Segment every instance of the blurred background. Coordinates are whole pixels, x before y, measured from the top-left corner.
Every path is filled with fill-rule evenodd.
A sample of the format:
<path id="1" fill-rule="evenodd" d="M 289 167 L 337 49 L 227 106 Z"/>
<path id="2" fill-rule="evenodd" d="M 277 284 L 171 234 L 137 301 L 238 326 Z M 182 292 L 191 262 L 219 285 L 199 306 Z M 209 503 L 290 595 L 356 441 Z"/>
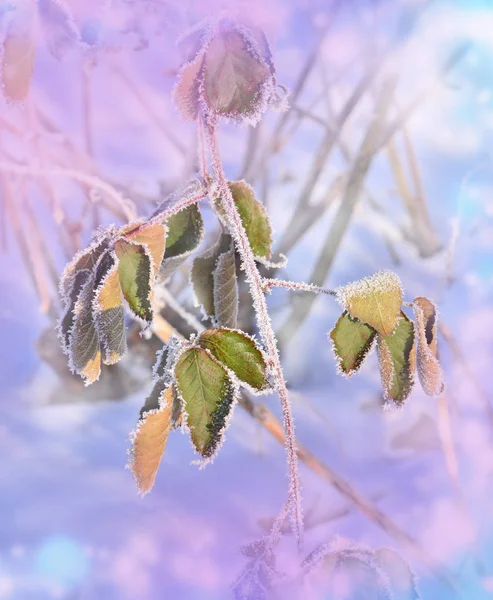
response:
<path id="1" fill-rule="evenodd" d="M 280 415 L 277 397 L 262 397 L 247 411 L 237 407 L 219 458 L 203 471 L 190 464 L 195 456 L 186 435 L 171 434 L 153 492 L 141 499 L 126 465 L 129 436 L 151 384 L 150 370 L 161 343 L 156 336 L 144 339 L 137 324 L 128 320 L 130 351 L 118 366 L 106 367 L 100 381 L 87 389 L 68 369 L 54 330 L 60 310 L 57 288 L 61 270 L 98 227 L 153 213 L 156 204 L 198 170 L 198 147 L 195 126 L 181 122 L 170 96 L 181 60 L 174 42 L 187 27 L 221 11 L 256 21 L 269 38 L 279 81 L 290 89 L 289 112 L 268 114 L 256 128 L 223 127 L 220 142 L 228 178 L 249 180 L 270 213 L 275 230 L 275 249 L 290 257 L 279 277 L 333 287 L 388 267 L 402 277 L 407 301 L 421 294 L 434 298 L 440 309 L 440 351 L 448 388 L 440 400 L 427 397 L 417 388 L 401 411 L 384 412 L 376 355 L 349 381 L 339 376 L 327 335 L 341 311 L 331 298 L 274 290 L 269 301 L 296 418 L 306 518 L 305 553 L 337 538 L 376 548 L 384 546 L 398 550 L 415 571 L 423 600 L 493 598 L 493 412 L 490 373 L 493 350 L 493 2 L 489 0 L 141 0 L 1 0 L 0 33 L 5 54 L 14 14 L 27 64 L 35 62 L 29 93 L 21 103 L 0 100 L 0 597 L 18 600 L 163 599 L 221 600 L 231 597 L 231 585 L 245 564 L 239 546 L 264 536 L 285 499 L 287 484 L 284 447 L 271 431 Z M 189 261 L 175 274 L 167 289 L 174 300 L 160 315 L 185 335 L 193 331 L 178 306 L 199 318 L 188 284 Z M 320 599 L 381 599 L 377 592 L 336 589 L 322 571 L 309 597 Z M 256 331 L 248 293 L 244 290 L 240 317 L 243 330 Z M 218 229 L 210 209 L 204 208 L 207 231 L 205 249 Z M 288 528 L 278 553 L 290 564 L 293 542 Z M 117 191 L 121 202 L 100 185 L 103 181 Z"/>

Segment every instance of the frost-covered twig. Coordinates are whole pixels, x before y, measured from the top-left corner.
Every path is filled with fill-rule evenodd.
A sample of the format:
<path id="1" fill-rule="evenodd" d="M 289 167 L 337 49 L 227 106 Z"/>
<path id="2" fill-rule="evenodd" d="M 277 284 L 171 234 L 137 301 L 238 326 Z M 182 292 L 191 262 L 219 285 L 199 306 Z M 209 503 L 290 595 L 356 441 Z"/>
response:
<path id="1" fill-rule="evenodd" d="M 335 296 L 336 292 L 316 285 L 303 283 L 304 282 L 294 282 L 285 280 L 275 279 L 271 279 L 263 278 L 263 288 L 266 292 L 269 288 L 278 287 L 286 288 L 291 290 L 303 292 L 309 292 L 317 294 L 319 293 L 324 294 Z"/>
<path id="2" fill-rule="evenodd" d="M 276 382 L 276 386 L 282 406 L 284 426 L 286 434 L 286 447 L 290 480 L 289 489 L 289 496 L 294 515 L 294 526 L 298 543 L 301 544 L 303 529 L 303 520 L 301 502 L 301 491 L 296 451 L 296 444 L 294 422 L 288 397 L 288 392 L 282 369 L 275 335 L 272 328 L 265 298 L 263 292 L 262 279 L 255 262 L 255 258 L 223 170 L 217 139 L 215 123 L 207 123 L 207 134 L 213 171 L 226 215 L 231 234 L 241 258 L 252 297 L 259 331 L 271 361 L 272 373 Z"/>

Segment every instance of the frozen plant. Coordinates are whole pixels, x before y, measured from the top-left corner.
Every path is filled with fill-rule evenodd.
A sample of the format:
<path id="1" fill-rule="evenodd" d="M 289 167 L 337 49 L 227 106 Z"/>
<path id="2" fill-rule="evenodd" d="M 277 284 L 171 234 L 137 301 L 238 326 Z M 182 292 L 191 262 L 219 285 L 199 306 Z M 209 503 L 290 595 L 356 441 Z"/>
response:
<path id="1" fill-rule="evenodd" d="M 289 477 L 289 495 L 269 537 L 261 543 L 263 566 L 255 562 L 255 572 L 274 571 L 267 568 L 284 519 L 290 518 L 299 545 L 303 535 L 303 518 L 294 423 L 276 338 L 269 317 L 266 296 L 275 287 L 332 295 L 344 308 L 330 335 L 340 373 L 348 377 L 356 373 L 373 348 L 377 347 L 384 394 L 389 406 L 401 406 L 412 391 L 416 368 L 426 394 L 440 395 L 444 382 L 437 356 L 437 310 L 432 301 L 422 297 L 404 303 L 402 285 L 396 274 L 385 270 L 332 291 L 308 284 L 264 277 L 258 267 L 272 265 L 272 231 L 266 210 L 246 181 L 228 181 L 224 172 L 218 144 L 218 129 L 221 122 L 255 125 L 268 108 L 285 108 L 285 89 L 278 85 L 272 56 L 265 35 L 255 27 L 223 19 L 213 23 L 201 24 L 179 40 L 184 58 L 173 96 L 182 117 L 197 123 L 201 173 L 162 202 L 151 217 L 95 233 L 92 243 L 66 266 L 59 285 L 65 309 L 59 324 L 59 335 L 71 369 L 91 385 L 99 378 L 102 364 L 115 364 L 126 351 L 125 309 L 147 329 L 153 324 L 159 291 L 187 259 L 194 256 L 189 279 L 204 323 L 187 339 L 175 335 L 158 355 L 154 371 L 154 388 L 144 404 L 134 434 L 130 466 L 142 494 L 151 490 L 170 431 L 177 428 L 188 433 L 203 466 L 217 455 L 240 394 L 247 392 L 256 395 L 276 391 L 282 406 Z M 238 329 L 237 322 L 239 301 L 238 277 L 243 270 L 256 316 L 258 339 Z M 198 254 L 204 235 L 204 221 L 199 206 L 207 200 L 219 221 L 220 233 L 214 245 Z M 404 310 L 413 307 L 416 323 Z"/>

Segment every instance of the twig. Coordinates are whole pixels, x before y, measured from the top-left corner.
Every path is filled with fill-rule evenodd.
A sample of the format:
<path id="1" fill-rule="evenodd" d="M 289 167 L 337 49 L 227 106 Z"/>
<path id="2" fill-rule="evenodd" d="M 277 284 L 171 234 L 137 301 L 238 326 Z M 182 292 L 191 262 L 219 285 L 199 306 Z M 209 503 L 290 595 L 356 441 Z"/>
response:
<path id="1" fill-rule="evenodd" d="M 285 288 L 296 291 L 327 294 L 334 296 L 336 295 L 335 291 L 326 289 L 317 285 L 303 283 L 277 279 L 269 279 L 263 278 L 262 288 L 265 292 L 270 288 L 276 287 L 280 287 Z"/>
<path id="2" fill-rule="evenodd" d="M 223 170 L 217 139 L 215 123 L 207 123 L 207 132 L 212 166 L 228 221 L 230 231 L 242 261 L 251 293 L 259 330 L 271 362 L 271 367 L 282 407 L 284 426 L 286 433 L 286 449 L 290 479 L 289 488 L 289 496 L 292 500 L 295 532 L 299 544 L 301 544 L 303 529 L 303 522 L 301 502 L 301 491 L 296 452 L 296 443 L 294 423 L 279 355 L 276 338 L 272 328 L 265 298 L 262 289 L 262 278 L 256 266 L 255 258 Z"/>

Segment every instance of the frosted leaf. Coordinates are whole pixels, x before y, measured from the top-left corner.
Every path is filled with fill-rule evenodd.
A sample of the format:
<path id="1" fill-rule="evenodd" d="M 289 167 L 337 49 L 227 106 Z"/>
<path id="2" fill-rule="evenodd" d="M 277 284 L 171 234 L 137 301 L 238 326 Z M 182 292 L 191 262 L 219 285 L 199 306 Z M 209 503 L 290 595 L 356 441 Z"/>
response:
<path id="1" fill-rule="evenodd" d="M 1 62 L 1 81 L 3 93 L 6 99 L 12 102 L 22 102 L 27 96 L 29 91 L 35 63 L 36 53 L 36 35 L 35 22 L 32 5 L 27 3 L 24 7 L 16 6 L 7 22 L 3 39 L 3 50 L 0 54 Z"/>
<path id="2" fill-rule="evenodd" d="M 166 228 L 164 224 L 149 222 L 151 223 L 135 223 L 127 225 L 119 230 L 119 235 L 124 236 L 127 240 L 136 242 L 147 246 L 150 255 L 152 259 L 152 268 L 154 276 L 157 274 L 163 259 L 166 245 Z"/>
<path id="3" fill-rule="evenodd" d="M 185 58 L 174 93 L 175 103 L 185 119 L 195 120 L 200 112 L 205 116 L 211 115 L 219 116 L 234 122 L 249 122 L 255 124 L 269 105 L 277 102 L 275 73 L 269 48 L 265 37 L 258 29 L 254 29 L 226 20 L 222 20 L 213 27 L 201 25 L 182 39 L 180 45 Z"/>
<path id="4" fill-rule="evenodd" d="M 202 457 L 210 458 L 216 454 L 224 436 L 224 431 L 229 419 L 235 400 L 235 387 L 226 369 L 213 358 L 208 351 L 197 347 L 193 347 L 185 351 L 179 358 L 175 368 L 176 383 L 180 395 L 183 399 L 184 407 L 193 445 Z"/>
<path id="5" fill-rule="evenodd" d="M 391 335 L 385 337 L 379 336 L 378 341 L 378 352 L 381 378 L 384 391 L 385 400 L 391 400 L 400 407 L 410 394 L 414 384 L 414 375 L 416 363 L 415 325 L 402 311 L 394 331 Z"/>
<path id="6" fill-rule="evenodd" d="M 420 596 L 417 589 L 416 579 L 408 563 L 396 552 L 388 548 L 380 548 L 375 553 L 375 562 L 386 575 L 389 580 L 393 600 L 419 600 Z"/>
<path id="7" fill-rule="evenodd" d="M 84 285 L 91 276 L 91 271 L 87 269 L 81 269 L 71 274 L 64 282 L 65 294 L 63 299 L 65 311 L 60 320 L 58 326 L 58 333 L 64 352 L 68 353 L 69 349 L 70 335 L 74 320 L 74 308 L 80 293 Z"/>
<path id="8" fill-rule="evenodd" d="M 358 320 L 351 317 L 346 310 L 338 320 L 330 334 L 339 369 L 341 373 L 349 377 L 358 371 L 361 366 L 372 349 L 376 338 L 376 332 L 373 328 Z"/>
<path id="9" fill-rule="evenodd" d="M 195 58 L 193 62 L 183 65 L 178 75 L 177 82 L 173 90 L 173 100 L 183 119 L 187 121 L 196 121 L 200 110 L 200 88 L 201 74 L 203 70 L 204 57 L 201 55 Z"/>
<path id="10" fill-rule="evenodd" d="M 135 431 L 132 435 L 132 442 L 131 457 L 129 465 L 135 479 L 140 492 L 144 494 L 150 491 L 153 487 L 157 471 L 164 452 L 171 425 L 171 416 L 173 405 L 173 388 L 169 385 L 167 386 L 160 380 L 154 387 L 150 395 L 147 399 L 141 411 L 140 417 Z"/>
<path id="11" fill-rule="evenodd" d="M 161 268 L 161 275 L 164 281 L 169 279 L 176 270 L 199 246 L 202 241 L 204 234 L 204 224 L 202 216 L 198 206 L 194 204 L 171 216 L 166 222 L 167 230 L 166 249 Z"/>
<path id="12" fill-rule="evenodd" d="M 77 253 L 73 259 L 65 268 L 60 279 L 60 294 L 63 301 L 65 302 L 70 289 L 72 278 L 77 271 L 84 270 L 92 271 L 95 267 L 99 259 L 103 253 L 108 247 L 109 243 L 106 237 L 101 238 L 97 237 L 88 247 Z"/>
<path id="13" fill-rule="evenodd" d="M 38 0 L 38 7 L 46 43 L 50 52 L 56 59 L 61 60 L 71 48 L 75 46 L 79 39 L 79 33 L 72 16 L 69 8 L 63 0 Z"/>
<path id="14" fill-rule="evenodd" d="M 246 384 L 255 391 L 264 391 L 270 387 L 266 376 L 267 366 L 263 353 L 252 338 L 243 332 L 230 329 L 219 328 L 208 330 L 200 334 L 198 341 L 201 347 L 208 349 L 216 359 L 234 373 L 239 380 Z"/>
<path id="15" fill-rule="evenodd" d="M 256 199 L 254 189 L 244 181 L 235 181 L 228 184 L 252 249 L 254 256 L 268 260 L 271 258 L 272 236 L 272 230 L 267 212 L 261 202 Z M 220 212 L 224 212 L 219 201 L 218 206 Z"/>
<path id="16" fill-rule="evenodd" d="M 232 243 L 231 236 L 223 233 L 214 245 L 203 253 L 194 259 L 190 275 L 190 279 L 196 299 L 196 303 L 200 306 L 205 317 L 214 317 L 214 284 L 213 275 L 219 256 L 230 248 Z"/>
<path id="17" fill-rule="evenodd" d="M 336 289 L 336 298 L 345 309 L 355 318 L 371 326 L 383 336 L 389 336 L 393 331 L 400 316 L 403 295 L 401 282 L 398 276 L 390 271 L 386 270 L 377 272 L 373 275 L 340 287 Z"/>
<path id="18" fill-rule="evenodd" d="M 95 292 L 92 304 L 92 308 L 101 346 L 103 350 L 103 363 L 108 364 L 116 364 L 125 353 L 127 348 L 125 326 L 123 298 L 120 282 L 118 259 L 113 251 L 107 251 L 101 258 L 95 270 Z"/>
<path id="19" fill-rule="evenodd" d="M 214 322 L 219 326 L 232 328 L 236 327 L 239 307 L 239 294 L 236 270 L 236 257 L 233 243 L 230 250 L 220 255 L 218 259 L 216 267 L 213 274 L 213 280 L 214 288 L 213 292 L 214 298 Z"/>
<path id="20" fill-rule="evenodd" d="M 416 297 L 413 302 L 413 308 L 416 320 L 417 330 L 417 368 L 419 380 L 424 391 L 431 396 L 436 396 L 441 394 L 445 388 L 442 369 L 438 360 L 437 354 L 438 350 L 437 343 L 437 320 L 438 318 L 436 306 L 432 301 L 424 297 Z"/>
<path id="21" fill-rule="evenodd" d="M 206 52 L 204 67 L 204 99 L 208 107 L 217 114 L 233 117 L 240 115 L 250 115 L 255 111 L 262 86 L 270 75 L 267 65 L 249 48 L 243 35 L 235 27 L 223 25 L 210 42 Z"/>
<path id="22" fill-rule="evenodd" d="M 153 263 L 147 246 L 133 242 L 128 241 L 124 238 L 118 238 L 115 243 L 115 252 L 119 260 L 118 267 L 122 292 L 128 304 L 135 315 L 147 323 L 151 323 L 153 316 L 152 306 L 150 301 L 154 278 L 152 267 Z"/>
<path id="23" fill-rule="evenodd" d="M 81 375 L 85 380 L 86 385 L 91 384 L 99 378 L 101 367 L 101 357 L 100 344 L 97 331 L 92 312 L 92 303 L 94 296 L 94 276 L 90 276 L 84 285 L 75 304 L 74 311 L 74 320 L 69 337 L 69 360 L 70 366 L 74 372 Z"/>

